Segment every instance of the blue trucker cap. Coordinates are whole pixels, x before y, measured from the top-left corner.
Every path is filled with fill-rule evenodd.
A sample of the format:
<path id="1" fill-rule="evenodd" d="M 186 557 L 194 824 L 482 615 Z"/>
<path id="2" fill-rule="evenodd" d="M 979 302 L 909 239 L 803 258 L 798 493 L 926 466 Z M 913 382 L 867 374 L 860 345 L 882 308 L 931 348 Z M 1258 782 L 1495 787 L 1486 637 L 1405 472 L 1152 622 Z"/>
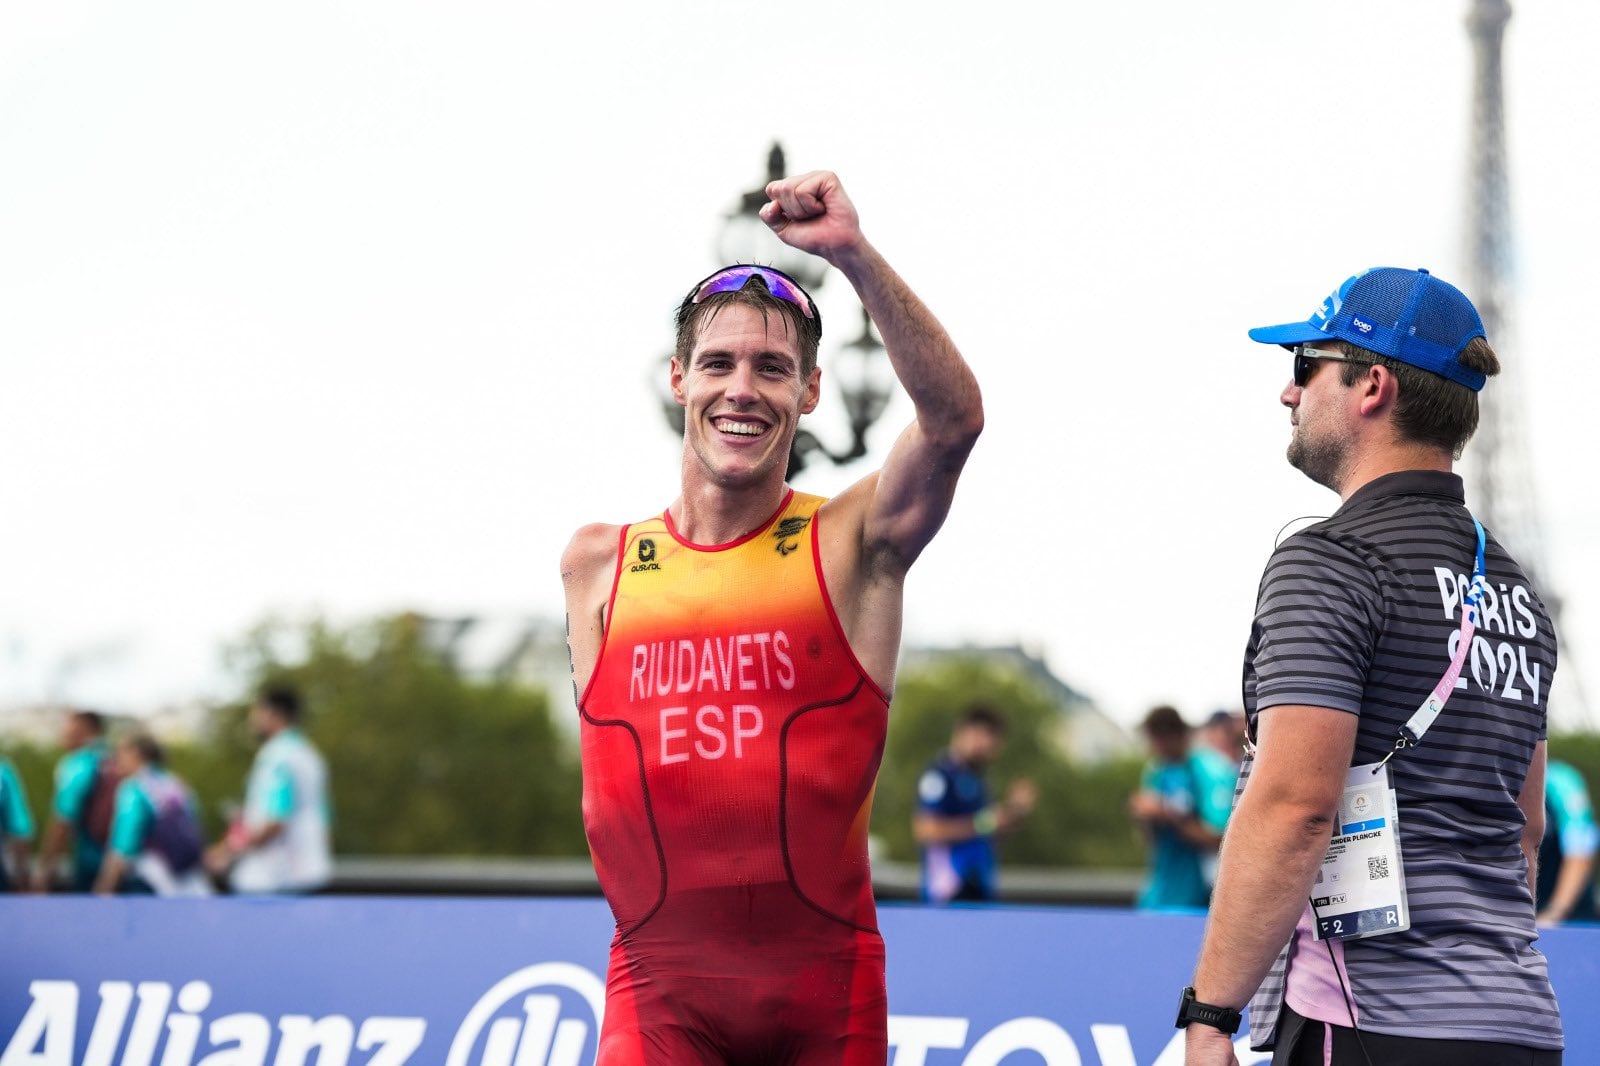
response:
<path id="1" fill-rule="evenodd" d="M 1337 338 L 1442 376 L 1478 392 L 1486 382 L 1486 376 L 1459 363 L 1460 353 L 1473 338 L 1486 336 L 1479 314 L 1462 291 L 1424 271 L 1379 266 L 1346 280 L 1307 321 L 1251 329 L 1248 335 L 1254 341 L 1288 347 Z"/>

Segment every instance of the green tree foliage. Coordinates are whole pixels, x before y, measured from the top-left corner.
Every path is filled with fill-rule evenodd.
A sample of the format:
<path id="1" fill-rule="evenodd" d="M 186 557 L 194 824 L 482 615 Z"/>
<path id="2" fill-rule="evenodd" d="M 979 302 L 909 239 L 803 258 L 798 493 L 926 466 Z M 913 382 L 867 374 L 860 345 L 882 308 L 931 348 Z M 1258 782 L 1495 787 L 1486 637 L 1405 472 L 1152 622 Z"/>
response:
<path id="1" fill-rule="evenodd" d="M 37 831 L 41 832 L 50 820 L 53 794 L 53 767 L 60 753 L 56 750 L 27 743 L 0 743 L 0 753 L 11 759 L 22 785 Z"/>
<path id="2" fill-rule="evenodd" d="M 974 703 L 985 703 L 1002 713 L 1008 724 L 1008 743 L 988 777 L 997 794 L 1016 777 L 1032 778 L 1039 791 L 1039 804 L 1025 824 L 1001 843 L 1004 862 L 1024 865 L 1130 868 L 1143 865 L 1143 850 L 1126 815 L 1126 800 L 1137 784 L 1141 760 L 1132 757 L 1091 765 L 1074 764 L 1061 749 L 1062 711 L 1021 668 L 978 656 L 952 656 L 925 668 L 902 672 L 897 680 L 884 759 L 876 795 L 873 827 L 892 858 L 909 861 L 918 855 L 910 832 L 917 782 L 924 769 L 948 743 L 954 722 Z"/>
<path id="3" fill-rule="evenodd" d="M 300 628 L 273 623 L 259 627 L 233 655 L 254 689 L 265 681 L 286 682 L 301 690 L 307 709 L 306 730 L 329 762 L 336 850 L 348 854 L 576 855 L 585 853 L 580 811 L 580 781 L 574 744 L 555 727 L 544 692 L 508 683 L 467 679 L 427 642 L 424 622 L 403 614 L 341 629 L 321 621 Z M 173 764 L 201 792 L 239 797 L 254 744 L 244 729 L 245 705 L 223 708 L 207 759 Z"/>

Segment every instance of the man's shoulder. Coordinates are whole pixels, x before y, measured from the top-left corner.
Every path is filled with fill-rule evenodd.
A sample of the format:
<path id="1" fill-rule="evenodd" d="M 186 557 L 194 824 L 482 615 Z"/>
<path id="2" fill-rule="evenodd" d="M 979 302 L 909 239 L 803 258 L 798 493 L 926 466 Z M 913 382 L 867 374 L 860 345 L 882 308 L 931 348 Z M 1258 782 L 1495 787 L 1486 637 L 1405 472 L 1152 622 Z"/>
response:
<path id="1" fill-rule="evenodd" d="M 861 524 L 871 503 L 881 471 L 873 471 L 831 497 L 804 497 L 815 501 L 817 513 L 823 521 L 836 525 L 842 522 Z"/>
<path id="2" fill-rule="evenodd" d="M 918 781 L 918 799 L 923 808 L 935 808 L 953 798 L 965 768 L 947 752 L 942 752 L 926 766 Z"/>
<path id="3" fill-rule="evenodd" d="M 102 760 L 103 752 L 93 747 L 83 747 L 65 753 L 56 764 L 56 772 L 59 778 L 67 780 L 86 775 L 93 775 L 97 770 Z"/>
<path id="4" fill-rule="evenodd" d="M 146 771 L 129 775 L 117 783 L 115 795 L 115 807 L 118 812 L 131 808 L 150 806 L 149 785 L 149 776 Z"/>
<path id="5" fill-rule="evenodd" d="M 1585 781 L 1579 771 L 1569 764 L 1553 761 L 1549 761 L 1546 771 L 1546 791 L 1561 811 L 1574 811 L 1587 809 L 1591 806 Z"/>
<path id="6" fill-rule="evenodd" d="M 608 567 L 615 562 L 618 542 L 625 525 L 606 523 L 590 523 L 576 530 L 561 556 L 561 571 L 564 582 L 592 574 L 596 569 Z"/>
<path id="7" fill-rule="evenodd" d="M 302 728 L 294 727 L 282 731 L 268 743 L 277 745 L 276 751 L 284 757 L 290 757 L 307 760 L 321 761 L 322 755 L 310 737 Z"/>
<path id="8" fill-rule="evenodd" d="M 1209 784 L 1237 778 L 1238 769 L 1235 763 L 1220 752 L 1208 746 L 1198 745 L 1191 749 L 1189 760 L 1196 775 L 1203 784 Z"/>
<path id="9" fill-rule="evenodd" d="M 272 768 L 283 764 L 289 757 L 293 743 L 289 736 L 289 730 L 282 730 L 263 742 L 256 754 L 254 761 L 255 766 L 261 768 Z"/>
<path id="10" fill-rule="evenodd" d="M 1263 584 L 1270 586 L 1310 583 L 1315 586 L 1339 585 L 1345 587 L 1364 587 L 1370 591 L 1375 583 L 1375 570 L 1381 568 L 1381 561 L 1361 535 L 1336 522 L 1336 517 L 1298 531 L 1280 542 L 1273 551 L 1263 572 Z"/>

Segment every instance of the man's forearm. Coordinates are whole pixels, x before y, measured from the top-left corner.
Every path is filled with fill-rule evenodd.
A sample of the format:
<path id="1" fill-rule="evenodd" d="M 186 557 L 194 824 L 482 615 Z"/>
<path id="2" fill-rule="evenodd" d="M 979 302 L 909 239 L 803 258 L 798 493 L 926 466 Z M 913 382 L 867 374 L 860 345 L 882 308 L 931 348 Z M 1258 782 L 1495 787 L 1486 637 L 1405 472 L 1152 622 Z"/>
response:
<path id="1" fill-rule="evenodd" d="M 236 849 L 232 849 L 235 855 L 241 854 L 260 848 L 282 836 L 286 829 L 286 823 L 282 821 L 272 821 L 264 823 L 249 833 Z"/>
<path id="2" fill-rule="evenodd" d="M 30 861 L 31 857 L 31 843 L 26 837 L 13 837 L 8 842 L 17 883 L 25 884 L 31 881 Z"/>
<path id="3" fill-rule="evenodd" d="M 1174 829 L 1186 843 L 1195 848 L 1205 851 L 1216 851 L 1221 844 L 1224 835 L 1194 815 L 1175 820 L 1172 824 Z"/>
<path id="4" fill-rule="evenodd" d="M 70 824 L 58 818 L 50 822 L 43 835 L 42 846 L 34 866 L 33 879 L 36 889 L 45 890 L 50 887 L 49 882 L 60 856 L 64 854 L 72 831 Z"/>
<path id="5" fill-rule="evenodd" d="M 947 428 L 952 436 L 969 433 L 974 422 L 981 423 L 982 401 L 977 381 L 943 326 L 872 245 L 864 239 L 856 248 L 833 255 L 832 262 L 849 279 L 883 339 L 891 364 L 916 409 L 919 422 L 930 436 L 941 437 Z"/>
<path id="6" fill-rule="evenodd" d="M 1193 983 L 1199 1001 L 1223 1006 L 1242 1007 L 1257 989 L 1279 951 L 1288 940 L 1307 903 L 1309 890 L 1332 833 L 1332 817 L 1311 815 L 1265 804 L 1250 804 L 1248 789 L 1228 830 L 1208 924 Z"/>
<path id="7" fill-rule="evenodd" d="M 980 836 L 973 817 L 920 816 L 913 823 L 913 834 L 917 843 L 923 846 L 960 843 Z"/>
<path id="8" fill-rule="evenodd" d="M 1540 915 L 1541 920 L 1560 922 L 1565 920 L 1579 900 L 1583 892 L 1590 888 L 1590 877 L 1594 864 L 1594 856 L 1569 855 L 1563 860 L 1557 875 L 1557 880 L 1550 897 Z"/>
<path id="9" fill-rule="evenodd" d="M 93 893 L 103 895 L 115 894 L 128 868 L 127 860 L 119 853 L 111 852 L 106 855 L 93 887 Z"/>

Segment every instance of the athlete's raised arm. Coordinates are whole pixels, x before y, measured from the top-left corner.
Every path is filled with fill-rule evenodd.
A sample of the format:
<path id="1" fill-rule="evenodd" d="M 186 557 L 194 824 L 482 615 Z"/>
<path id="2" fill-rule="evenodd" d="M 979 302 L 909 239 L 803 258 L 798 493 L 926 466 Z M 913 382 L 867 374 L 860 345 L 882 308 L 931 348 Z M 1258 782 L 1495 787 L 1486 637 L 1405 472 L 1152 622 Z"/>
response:
<path id="1" fill-rule="evenodd" d="M 833 172 L 819 171 L 770 183 L 766 191 L 771 201 L 760 211 L 763 219 L 787 244 L 822 257 L 841 271 L 852 284 L 883 339 L 891 365 L 913 402 L 916 417 L 898 438 L 881 470 L 844 494 L 840 504 L 860 491 L 862 565 L 901 576 L 937 532 L 948 512 L 960 471 L 983 426 L 982 401 L 977 381 L 941 324 L 863 235 L 855 207 Z"/>

